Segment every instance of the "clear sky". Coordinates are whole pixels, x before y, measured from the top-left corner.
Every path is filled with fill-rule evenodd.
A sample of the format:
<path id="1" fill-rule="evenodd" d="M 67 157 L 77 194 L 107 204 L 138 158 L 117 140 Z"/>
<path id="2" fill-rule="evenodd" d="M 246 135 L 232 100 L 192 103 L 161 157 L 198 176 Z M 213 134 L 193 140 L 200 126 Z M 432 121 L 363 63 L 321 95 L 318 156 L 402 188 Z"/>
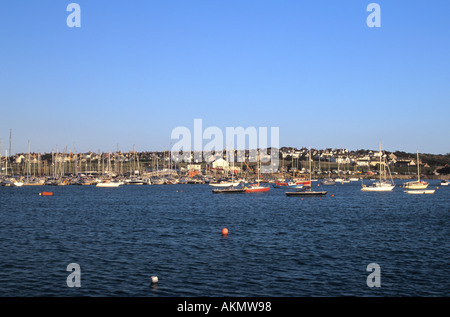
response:
<path id="1" fill-rule="evenodd" d="M 372 1 L 358 0 L 157 0 L 110 1 L 102 0 L 10 0 L 2 2 L 0 10 L 0 135 L 3 156 L 8 146 L 10 128 L 13 134 L 12 153 L 27 152 L 29 140 L 33 151 L 48 152 L 68 148 L 73 152 L 131 150 L 134 143 L 137 151 L 170 149 L 172 128 L 183 126 L 193 129 L 194 118 L 203 119 L 203 127 L 280 127 L 280 146 L 324 148 L 377 149 L 380 139 L 387 150 L 444 154 L 450 152 L 450 0 L 421 1 L 407 0 Z M 68 28 L 66 7 L 73 1 L 81 6 L 81 28 Z M 366 7 L 373 1 L 381 6 L 381 28 L 368 28 Z"/>

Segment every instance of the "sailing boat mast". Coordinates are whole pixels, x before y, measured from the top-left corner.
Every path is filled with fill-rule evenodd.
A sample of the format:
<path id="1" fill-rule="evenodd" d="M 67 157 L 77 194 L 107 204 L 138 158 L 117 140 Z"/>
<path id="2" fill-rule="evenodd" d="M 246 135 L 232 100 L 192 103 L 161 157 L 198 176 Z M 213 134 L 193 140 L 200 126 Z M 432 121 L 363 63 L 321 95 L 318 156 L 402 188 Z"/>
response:
<path id="1" fill-rule="evenodd" d="M 419 153 L 417 149 L 417 166 L 418 178 L 418 182 L 420 182 L 420 172 L 419 157 Z"/>
<path id="2" fill-rule="evenodd" d="M 311 167 L 311 147 L 309 147 L 309 158 L 308 156 L 309 162 L 309 183 L 310 181 L 309 191 L 311 191 L 312 186 L 312 182 Z"/>
<path id="3" fill-rule="evenodd" d="M 381 158 L 382 154 L 381 149 L 381 139 L 379 142 L 380 147 L 379 160 L 380 172 L 379 170 L 380 178 L 380 185 L 382 182 L 382 171 Z"/>

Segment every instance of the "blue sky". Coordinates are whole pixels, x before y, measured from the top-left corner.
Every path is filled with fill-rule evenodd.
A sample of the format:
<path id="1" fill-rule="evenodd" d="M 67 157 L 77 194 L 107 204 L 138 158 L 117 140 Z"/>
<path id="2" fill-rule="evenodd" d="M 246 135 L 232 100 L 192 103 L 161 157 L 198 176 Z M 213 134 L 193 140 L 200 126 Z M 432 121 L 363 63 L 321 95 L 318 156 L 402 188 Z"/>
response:
<path id="1" fill-rule="evenodd" d="M 57 148 L 81 152 L 123 150 L 162 150 L 170 148 L 171 130 L 181 125 L 193 129 L 194 118 L 203 119 L 203 126 L 234 127 L 280 127 L 280 146 L 324 148 L 377 149 L 381 139 L 384 149 L 443 154 L 450 152 L 450 38 L 450 1 L 376 1 L 381 8 L 381 28 L 369 28 L 366 23 L 368 4 L 375 1 L 345 0 L 300 1 L 294 0 L 165 0 L 107 1 L 103 0 L 75 1 L 81 8 L 81 28 L 69 28 L 66 24 L 68 1 L 33 0 L 3 2 L 0 12 L 0 134 L 3 155 L 8 146 L 9 130 L 13 131 L 13 152 L 26 152 L 30 141 L 32 151 L 49 152 Z"/>

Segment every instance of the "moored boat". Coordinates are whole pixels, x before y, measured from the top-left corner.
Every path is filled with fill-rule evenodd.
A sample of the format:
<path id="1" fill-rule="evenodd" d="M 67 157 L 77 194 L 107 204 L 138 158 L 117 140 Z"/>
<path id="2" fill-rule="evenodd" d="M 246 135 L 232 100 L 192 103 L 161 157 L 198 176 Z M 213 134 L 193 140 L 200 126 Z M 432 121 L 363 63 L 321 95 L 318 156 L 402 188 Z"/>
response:
<path id="1" fill-rule="evenodd" d="M 235 187 L 239 185 L 241 183 L 238 181 L 220 181 L 222 182 L 213 183 L 209 183 L 210 186 L 215 187 L 228 187 L 232 186 Z"/>
<path id="2" fill-rule="evenodd" d="M 301 184 L 296 185 L 298 184 L 279 183 L 274 183 L 276 184 L 272 184 L 273 189 L 274 188 L 285 189 L 299 189 L 303 188 L 303 185 Z"/>
<path id="3" fill-rule="evenodd" d="M 118 182 L 112 182 L 108 181 L 106 182 L 101 182 L 96 184 L 96 187 L 102 187 L 111 188 L 118 187 L 122 184 Z"/>
<path id="4" fill-rule="evenodd" d="M 322 183 L 320 184 L 325 185 L 335 185 L 335 180 L 331 179 L 327 179 L 320 182 Z"/>
<path id="5" fill-rule="evenodd" d="M 311 172 L 311 159 L 309 159 L 309 182 L 304 182 L 309 185 L 307 189 L 302 189 L 297 191 L 291 192 L 285 192 L 286 196 L 322 196 L 327 194 L 327 191 L 312 191 L 311 188 L 311 181 L 312 177 Z M 309 158 L 311 158 L 311 149 L 309 149 Z"/>
<path id="6" fill-rule="evenodd" d="M 323 196 L 327 194 L 327 191 L 317 191 L 303 190 L 299 190 L 301 191 L 289 192 L 284 193 L 288 196 Z"/>
<path id="7" fill-rule="evenodd" d="M 248 188 L 235 188 L 232 186 L 231 186 L 227 188 L 217 189 L 213 189 L 212 191 L 213 193 L 222 194 L 242 193 L 246 192 L 246 189 Z"/>
<path id="8" fill-rule="evenodd" d="M 404 191 L 405 193 L 410 194 L 434 194 L 435 190 L 408 190 Z"/>
<path id="9" fill-rule="evenodd" d="M 362 185 L 361 191 L 366 192 L 381 192 L 392 191 L 395 187 L 390 171 L 387 164 L 385 160 L 382 162 L 382 156 L 381 141 L 380 144 L 380 150 L 379 161 L 380 171 L 379 176 L 380 174 L 379 180 L 374 183 L 370 186 L 367 186 L 363 184 Z M 386 174 L 386 169 L 389 169 L 390 181 L 387 180 Z"/>
<path id="10" fill-rule="evenodd" d="M 421 181 L 420 178 L 420 171 L 419 154 L 417 150 L 417 170 L 418 180 L 416 181 L 405 182 L 403 185 L 404 188 L 409 189 L 425 189 L 428 187 L 429 183 L 424 181 Z"/>
<path id="11" fill-rule="evenodd" d="M 417 180 L 419 181 L 413 181 L 404 183 L 403 186 L 406 189 L 426 189 L 429 185 L 429 183 L 428 182 Z"/>
<path id="12" fill-rule="evenodd" d="M 270 190 L 270 187 L 262 186 L 261 186 L 258 184 L 251 184 L 253 185 L 249 185 L 249 186 L 245 191 L 250 193 L 253 192 L 265 192 Z"/>

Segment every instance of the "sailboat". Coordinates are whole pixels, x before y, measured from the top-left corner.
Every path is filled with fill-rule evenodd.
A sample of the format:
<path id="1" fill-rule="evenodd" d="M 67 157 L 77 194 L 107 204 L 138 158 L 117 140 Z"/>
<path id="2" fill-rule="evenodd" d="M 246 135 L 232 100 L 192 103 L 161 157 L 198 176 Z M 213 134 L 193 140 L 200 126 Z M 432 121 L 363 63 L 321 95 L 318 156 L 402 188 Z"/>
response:
<path id="1" fill-rule="evenodd" d="M 378 192 L 391 191 L 393 190 L 395 186 L 392 179 L 389 168 L 388 168 L 391 180 L 390 183 L 386 178 L 386 168 L 387 164 L 384 159 L 383 163 L 382 161 L 382 157 L 381 142 L 380 140 L 380 158 L 379 162 L 380 166 L 380 171 L 379 175 L 380 175 L 379 181 L 375 182 L 370 186 L 362 185 L 361 191 L 368 192 Z"/>
<path id="2" fill-rule="evenodd" d="M 335 180 L 331 178 L 327 179 L 326 179 L 322 181 L 321 182 L 322 185 L 335 185 Z"/>
<path id="3" fill-rule="evenodd" d="M 291 192 L 286 192 L 284 193 L 288 196 L 322 196 L 327 194 L 327 191 L 312 191 L 311 186 L 306 190 L 302 190 Z M 311 177 L 312 179 L 311 172 L 311 149 L 309 149 L 309 183 L 311 183 Z"/>
<path id="4" fill-rule="evenodd" d="M 106 180 L 107 181 L 103 181 L 96 184 L 96 188 L 97 187 L 116 188 L 123 184 L 124 183 L 114 181 Z"/>
<path id="5" fill-rule="evenodd" d="M 246 192 L 247 188 L 246 187 L 242 188 L 236 188 L 232 186 L 231 186 L 227 188 L 215 189 L 213 189 L 212 192 L 217 194 L 218 193 L 228 194 L 233 193 L 242 193 Z"/>
<path id="6" fill-rule="evenodd" d="M 226 185 L 227 187 L 228 188 L 214 189 L 211 191 L 214 193 L 225 193 L 223 194 L 232 193 L 243 193 L 245 192 L 247 188 L 246 187 L 240 188 L 235 188 L 236 186 L 240 184 L 240 182 L 236 182 L 235 184 L 234 177 L 234 156 L 233 154 L 232 176 L 232 180 L 230 184 Z M 217 187 L 222 187 L 224 186 L 215 186 Z M 213 184 L 209 184 L 209 185 L 214 186 Z"/>
<path id="7" fill-rule="evenodd" d="M 258 177 L 257 182 L 258 183 L 249 185 L 249 189 L 248 187 L 245 191 L 249 193 L 256 192 L 265 192 L 270 190 L 270 187 L 262 186 L 260 184 L 260 177 L 261 161 L 258 154 L 259 165 L 258 172 Z"/>
<path id="8" fill-rule="evenodd" d="M 229 186 L 235 187 L 239 185 L 241 183 L 238 181 L 234 181 L 234 180 L 232 181 L 222 181 L 214 183 L 209 183 L 209 186 L 216 187 L 231 187 Z"/>
<path id="9" fill-rule="evenodd" d="M 277 188 L 286 189 L 292 188 L 299 189 L 303 188 L 303 184 L 302 183 L 298 183 L 293 181 L 288 180 L 283 182 L 279 181 L 272 185 L 273 188 Z"/>
<path id="10" fill-rule="evenodd" d="M 424 181 L 421 181 L 420 178 L 420 173 L 419 154 L 417 150 L 417 166 L 418 180 L 416 181 L 405 182 L 403 185 L 403 188 L 408 189 L 425 189 L 428 187 L 429 183 Z"/>

